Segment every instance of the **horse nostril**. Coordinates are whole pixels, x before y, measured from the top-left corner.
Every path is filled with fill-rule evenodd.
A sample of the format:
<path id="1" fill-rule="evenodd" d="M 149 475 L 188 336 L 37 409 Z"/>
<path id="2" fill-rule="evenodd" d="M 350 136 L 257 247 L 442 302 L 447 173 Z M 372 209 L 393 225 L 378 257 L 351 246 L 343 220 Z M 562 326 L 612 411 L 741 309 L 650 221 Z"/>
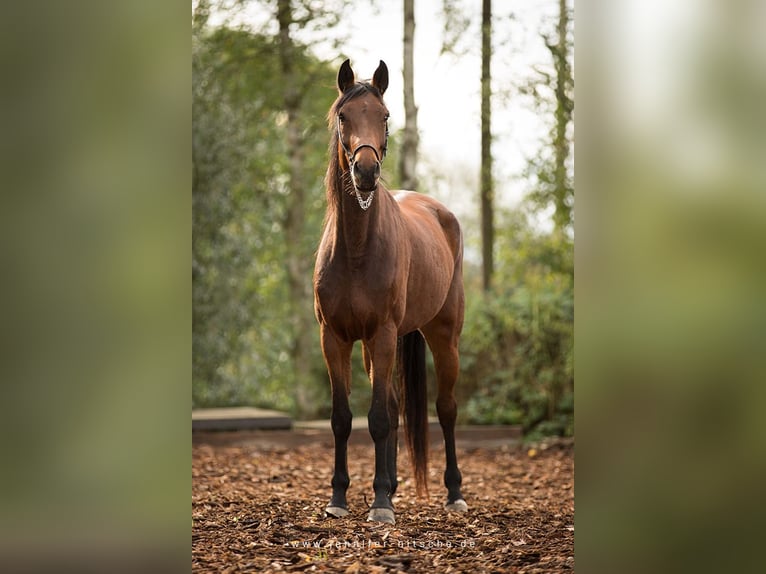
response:
<path id="1" fill-rule="evenodd" d="M 354 163 L 352 170 L 354 177 L 359 178 L 367 178 L 378 177 L 380 173 L 380 168 L 379 164 L 369 165 L 363 165 L 357 162 L 358 163 Z"/>

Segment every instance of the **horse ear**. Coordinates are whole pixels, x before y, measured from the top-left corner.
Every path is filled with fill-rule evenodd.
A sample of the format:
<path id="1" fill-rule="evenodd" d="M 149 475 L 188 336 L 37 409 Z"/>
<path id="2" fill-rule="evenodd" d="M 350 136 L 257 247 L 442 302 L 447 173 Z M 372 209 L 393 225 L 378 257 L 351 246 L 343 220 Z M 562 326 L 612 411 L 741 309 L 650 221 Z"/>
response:
<path id="1" fill-rule="evenodd" d="M 341 94 L 354 84 L 354 73 L 350 65 L 349 59 L 346 59 L 342 64 L 339 70 L 337 78 L 337 84 Z"/>
<path id="2" fill-rule="evenodd" d="M 380 60 L 379 65 L 373 76 L 372 85 L 377 88 L 382 97 L 388 86 L 389 80 L 388 70 L 387 66 L 384 61 Z"/>

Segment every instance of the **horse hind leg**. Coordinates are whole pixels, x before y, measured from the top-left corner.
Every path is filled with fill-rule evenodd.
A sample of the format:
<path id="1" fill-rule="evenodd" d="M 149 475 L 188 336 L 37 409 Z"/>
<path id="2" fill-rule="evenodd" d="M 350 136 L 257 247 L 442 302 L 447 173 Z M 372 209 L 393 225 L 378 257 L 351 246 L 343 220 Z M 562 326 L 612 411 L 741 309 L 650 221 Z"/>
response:
<path id="1" fill-rule="evenodd" d="M 448 493 L 445 509 L 449 511 L 465 512 L 468 508 L 461 491 L 462 476 L 458 466 L 455 442 L 455 426 L 457 415 L 457 405 L 454 395 L 454 391 L 459 371 L 458 340 L 459 329 L 452 327 L 458 325 L 451 321 L 440 321 L 438 318 L 423 330 L 433 355 L 438 387 L 436 403 L 438 417 L 444 438 L 446 465 L 444 476 L 444 483 Z"/>

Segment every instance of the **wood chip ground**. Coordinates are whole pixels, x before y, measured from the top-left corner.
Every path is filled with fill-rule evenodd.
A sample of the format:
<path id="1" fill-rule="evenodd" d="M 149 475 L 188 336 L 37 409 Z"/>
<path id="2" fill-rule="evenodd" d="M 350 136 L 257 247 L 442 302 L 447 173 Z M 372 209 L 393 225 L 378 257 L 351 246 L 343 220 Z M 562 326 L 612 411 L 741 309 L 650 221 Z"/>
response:
<path id="1" fill-rule="evenodd" d="M 373 446 L 350 444 L 348 456 L 351 485 L 348 494 L 350 516 L 340 519 L 327 518 L 322 510 L 329 499 L 333 454 L 332 445 L 324 442 L 298 446 L 194 444 L 192 460 L 192 568 L 194 572 L 326 572 L 359 573 L 408 572 L 419 573 L 486 572 L 549 573 L 574 571 L 574 447 L 572 441 L 558 441 L 538 445 L 464 448 L 457 450 L 463 476 L 463 491 L 470 508 L 465 514 L 446 513 L 442 507 L 445 490 L 441 483 L 444 449 L 432 448 L 430 460 L 429 500 L 417 500 L 406 452 L 399 451 L 400 486 L 395 498 L 396 526 L 365 521 L 372 496 Z"/>

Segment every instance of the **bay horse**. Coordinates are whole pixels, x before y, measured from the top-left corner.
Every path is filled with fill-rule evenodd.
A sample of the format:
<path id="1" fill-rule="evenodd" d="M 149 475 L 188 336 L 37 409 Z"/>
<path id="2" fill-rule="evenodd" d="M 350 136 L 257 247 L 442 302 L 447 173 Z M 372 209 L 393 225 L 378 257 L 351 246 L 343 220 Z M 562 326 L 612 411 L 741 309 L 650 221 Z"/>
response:
<path id="1" fill-rule="evenodd" d="M 400 407 L 418 495 L 427 494 L 428 430 L 425 349 L 426 340 L 433 355 L 438 384 L 436 407 L 445 443 L 446 463 L 444 481 L 447 491 L 446 510 L 462 512 L 468 508 L 461 492 L 462 477 L 458 467 L 455 448 L 455 425 L 457 410 L 454 391 L 459 369 L 458 346 L 465 308 L 462 275 L 463 240 L 460 226 L 454 215 L 437 200 L 418 193 L 403 191 L 393 194 L 380 182 L 381 166 L 387 147 L 389 113 L 382 99 L 388 85 L 388 67 L 381 61 L 370 82 L 356 81 L 348 59 L 340 67 L 336 80 L 339 94 L 328 114 L 331 137 L 326 178 L 327 210 L 313 278 L 315 315 L 320 325 L 321 345 L 331 384 L 332 400 L 331 425 L 335 442 L 332 496 L 325 510 L 328 516 L 341 517 L 348 514 L 346 492 L 350 482 L 347 467 L 347 444 L 353 420 L 349 405 L 352 346 L 361 339 L 364 365 L 373 389 L 367 424 L 375 447 L 374 498 L 367 519 L 371 521 L 396 523 L 392 499 L 397 489 L 398 428 Z M 391 383 L 396 362 L 400 388 Z"/>

